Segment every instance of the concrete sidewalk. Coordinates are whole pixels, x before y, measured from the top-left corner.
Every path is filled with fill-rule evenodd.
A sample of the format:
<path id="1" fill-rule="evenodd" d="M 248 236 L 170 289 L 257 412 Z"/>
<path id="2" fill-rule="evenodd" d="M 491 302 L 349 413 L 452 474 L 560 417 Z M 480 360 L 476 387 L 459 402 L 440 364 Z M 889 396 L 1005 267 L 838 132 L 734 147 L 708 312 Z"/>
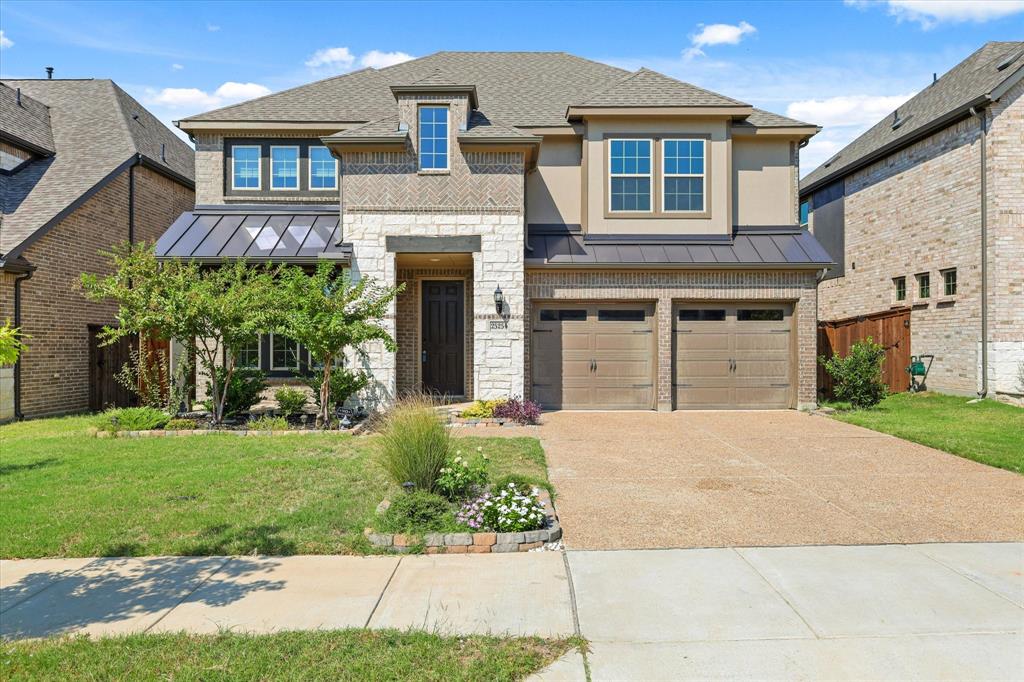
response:
<path id="1" fill-rule="evenodd" d="M 0 634 L 9 639 L 75 632 L 101 634 L 187 630 L 197 632 L 368 627 L 420 628 L 447 633 L 485 633 L 566 636 L 578 631 L 592 643 L 587 659 L 593 680 L 711 678 L 1024 679 L 1024 543 L 990 543 L 673 550 L 585 551 L 556 552 L 471 556 L 343 557 L 180 557 L 0 562 Z M 545 680 L 585 680 L 583 657 L 574 653 L 538 676 Z"/>

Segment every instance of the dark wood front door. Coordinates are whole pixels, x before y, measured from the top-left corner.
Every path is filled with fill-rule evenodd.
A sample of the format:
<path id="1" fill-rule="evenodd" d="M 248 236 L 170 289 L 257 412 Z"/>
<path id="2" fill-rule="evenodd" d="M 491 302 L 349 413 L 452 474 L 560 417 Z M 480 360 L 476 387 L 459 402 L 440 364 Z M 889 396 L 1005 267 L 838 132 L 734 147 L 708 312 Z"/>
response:
<path id="1" fill-rule="evenodd" d="M 120 339 L 113 344 L 101 346 L 99 335 L 101 327 L 97 325 L 89 325 L 90 345 L 89 349 L 90 365 L 90 410 L 97 411 L 112 407 L 126 407 L 138 405 L 138 396 L 118 382 L 116 376 L 125 364 L 131 361 L 131 351 L 138 348 L 138 336 L 134 334 Z"/>
<path id="2" fill-rule="evenodd" d="M 465 394 L 464 379 L 465 324 L 464 317 L 464 283 L 460 281 L 422 281 L 422 327 L 421 350 L 422 381 L 424 390 L 434 394 L 457 396 Z"/>

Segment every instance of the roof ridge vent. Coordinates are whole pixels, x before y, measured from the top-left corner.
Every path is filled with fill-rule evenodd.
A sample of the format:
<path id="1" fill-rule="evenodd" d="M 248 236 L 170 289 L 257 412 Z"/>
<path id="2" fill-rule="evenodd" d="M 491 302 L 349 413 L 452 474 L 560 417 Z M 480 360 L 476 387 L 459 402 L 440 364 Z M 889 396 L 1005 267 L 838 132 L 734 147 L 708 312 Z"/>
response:
<path id="1" fill-rule="evenodd" d="M 902 125 L 913 116 L 911 115 L 901 118 L 899 114 L 899 110 L 897 108 L 893 113 L 893 117 L 891 125 L 891 129 L 895 130 L 902 126 Z"/>

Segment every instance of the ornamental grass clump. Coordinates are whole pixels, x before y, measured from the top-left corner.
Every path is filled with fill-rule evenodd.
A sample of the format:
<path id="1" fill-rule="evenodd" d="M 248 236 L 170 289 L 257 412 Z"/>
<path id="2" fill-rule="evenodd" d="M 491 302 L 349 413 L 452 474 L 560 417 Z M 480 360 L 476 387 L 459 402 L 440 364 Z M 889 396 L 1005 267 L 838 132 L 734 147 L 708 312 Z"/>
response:
<path id="1" fill-rule="evenodd" d="M 98 416 L 95 425 L 99 430 L 111 432 L 124 431 L 145 431 L 162 429 L 170 420 L 170 416 L 161 410 L 150 407 L 131 407 L 107 410 Z"/>
<path id="2" fill-rule="evenodd" d="M 415 491 L 435 492 L 438 478 L 452 450 L 451 437 L 445 425 L 429 400 L 418 397 L 411 397 L 400 402 L 384 417 L 381 436 L 382 464 L 394 483 L 404 486 L 410 482 Z"/>

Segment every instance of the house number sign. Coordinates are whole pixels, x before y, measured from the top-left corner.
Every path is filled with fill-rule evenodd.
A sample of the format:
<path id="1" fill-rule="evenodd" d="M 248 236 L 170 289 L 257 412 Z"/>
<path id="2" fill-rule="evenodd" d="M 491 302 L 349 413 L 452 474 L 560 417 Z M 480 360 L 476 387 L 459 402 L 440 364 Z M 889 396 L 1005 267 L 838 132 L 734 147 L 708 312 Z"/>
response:
<path id="1" fill-rule="evenodd" d="M 508 320 L 490 320 L 489 323 L 489 330 L 495 330 L 508 329 Z"/>

